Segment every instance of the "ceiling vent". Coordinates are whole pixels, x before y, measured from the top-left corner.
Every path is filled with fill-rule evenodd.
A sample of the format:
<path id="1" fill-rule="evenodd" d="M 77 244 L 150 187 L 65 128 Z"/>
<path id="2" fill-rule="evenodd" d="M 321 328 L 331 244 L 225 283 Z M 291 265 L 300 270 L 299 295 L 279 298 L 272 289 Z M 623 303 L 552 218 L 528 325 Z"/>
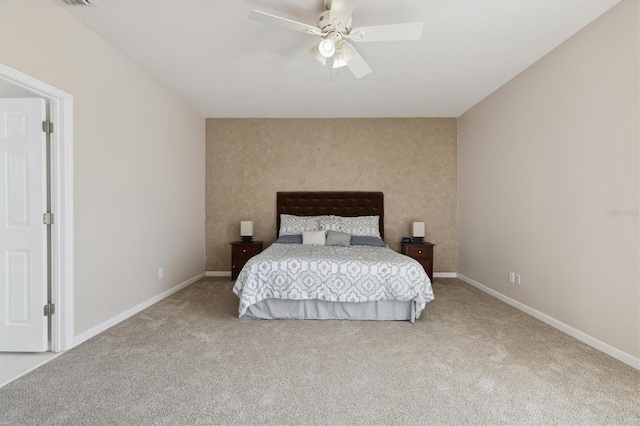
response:
<path id="1" fill-rule="evenodd" d="M 64 3 L 71 6 L 90 6 L 91 4 L 89 0 L 63 0 Z"/>

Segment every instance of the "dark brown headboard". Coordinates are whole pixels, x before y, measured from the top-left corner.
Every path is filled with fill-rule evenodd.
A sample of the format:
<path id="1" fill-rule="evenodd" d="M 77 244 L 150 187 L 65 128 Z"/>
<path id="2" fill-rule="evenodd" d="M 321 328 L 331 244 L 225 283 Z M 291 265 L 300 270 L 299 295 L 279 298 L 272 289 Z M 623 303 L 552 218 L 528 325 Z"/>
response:
<path id="1" fill-rule="evenodd" d="M 384 239 L 384 205 L 382 192 L 338 192 L 325 191 L 321 192 L 277 192 L 277 218 L 276 239 L 280 228 L 280 214 L 288 214 L 302 216 L 335 215 L 348 217 L 359 216 L 379 215 L 379 219 L 380 236 Z"/>

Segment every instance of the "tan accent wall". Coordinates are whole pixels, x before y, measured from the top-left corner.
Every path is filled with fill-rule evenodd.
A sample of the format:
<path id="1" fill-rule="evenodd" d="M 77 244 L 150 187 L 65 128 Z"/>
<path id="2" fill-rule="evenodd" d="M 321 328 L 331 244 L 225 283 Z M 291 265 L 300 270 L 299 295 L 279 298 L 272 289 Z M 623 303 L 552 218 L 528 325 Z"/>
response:
<path id="1" fill-rule="evenodd" d="M 76 336 L 197 275 L 204 272 L 204 118 L 140 68 L 73 17 L 56 1 L 2 0 L 0 4 L 0 62 L 74 95 L 75 332 Z M 158 269 L 164 265 L 165 279 L 158 280 Z"/>
<path id="2" fill-rule="evenodd" d="M 640 104 L 639 91 L 639 1 L 621 2 L 459 118 L 459 273 L 568 325 L 636 358 L 640 357 L 639 178 Z M 508 282 L 509 270 L 522 276 L 520 287 Z"/>
<path id="3" fill-rule="evenodd" d="M 230 271 L 230 242 L 239 239 L 240 220 L 254 220 L 255 239 L 271 244 L 276 237 L 276 191 L 336 191 L 343 190 L 382 191 L 385 197 L 385 240 L 394 250 L 399 250 L 401 238 L 410 235 L 411 221 L 426 221 L 426 238 L 435 244 L 434 271 L 456 272 L 457 268 L 457 124 L 456 118 L 428 118 L 406 119 L 385 118 L 381 119 L 207 119 L 206 132 L 206 227 L 207 271 Z"/>

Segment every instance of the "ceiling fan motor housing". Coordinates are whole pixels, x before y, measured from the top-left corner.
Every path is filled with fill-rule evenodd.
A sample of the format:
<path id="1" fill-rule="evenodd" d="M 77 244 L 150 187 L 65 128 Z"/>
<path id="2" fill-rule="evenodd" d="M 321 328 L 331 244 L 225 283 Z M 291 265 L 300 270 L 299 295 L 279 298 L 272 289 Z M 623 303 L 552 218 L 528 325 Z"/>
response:
<path id="1" fill-rule="evenodd" d="M 341 22 L 338 23 L 339 27 L 336 27 L 336 22 L 330 22 L 329 15 L 330 17 L 330 11 L 328 10 L 320 14 L 318 18 L 317 25 L 321 32 L 326 33 L 334 31 L 340 32 L 342 34 L 348 34 L 351 29 L 351 23 L 352 19 L 350 17 L 349 22 L 345 23 Z"/>

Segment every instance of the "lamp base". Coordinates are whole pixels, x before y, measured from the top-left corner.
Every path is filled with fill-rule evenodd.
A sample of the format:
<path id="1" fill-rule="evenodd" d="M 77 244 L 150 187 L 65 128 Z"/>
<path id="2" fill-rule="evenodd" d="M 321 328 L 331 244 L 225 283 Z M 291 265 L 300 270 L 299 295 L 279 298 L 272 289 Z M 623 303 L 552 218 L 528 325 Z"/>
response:
<path id="1" fill-rule="evenodd" d="M 413 237 L 412 239 L 412 243 L 415 244 L 423 244 L 424 242 L 424 237 Z"/>
<path id="2" fill-rule="evenodd" d="M 251 236 L 241 236 L 241 241 L 244 243 L 251 243 L 253 241 L 253 237 Z"/>

